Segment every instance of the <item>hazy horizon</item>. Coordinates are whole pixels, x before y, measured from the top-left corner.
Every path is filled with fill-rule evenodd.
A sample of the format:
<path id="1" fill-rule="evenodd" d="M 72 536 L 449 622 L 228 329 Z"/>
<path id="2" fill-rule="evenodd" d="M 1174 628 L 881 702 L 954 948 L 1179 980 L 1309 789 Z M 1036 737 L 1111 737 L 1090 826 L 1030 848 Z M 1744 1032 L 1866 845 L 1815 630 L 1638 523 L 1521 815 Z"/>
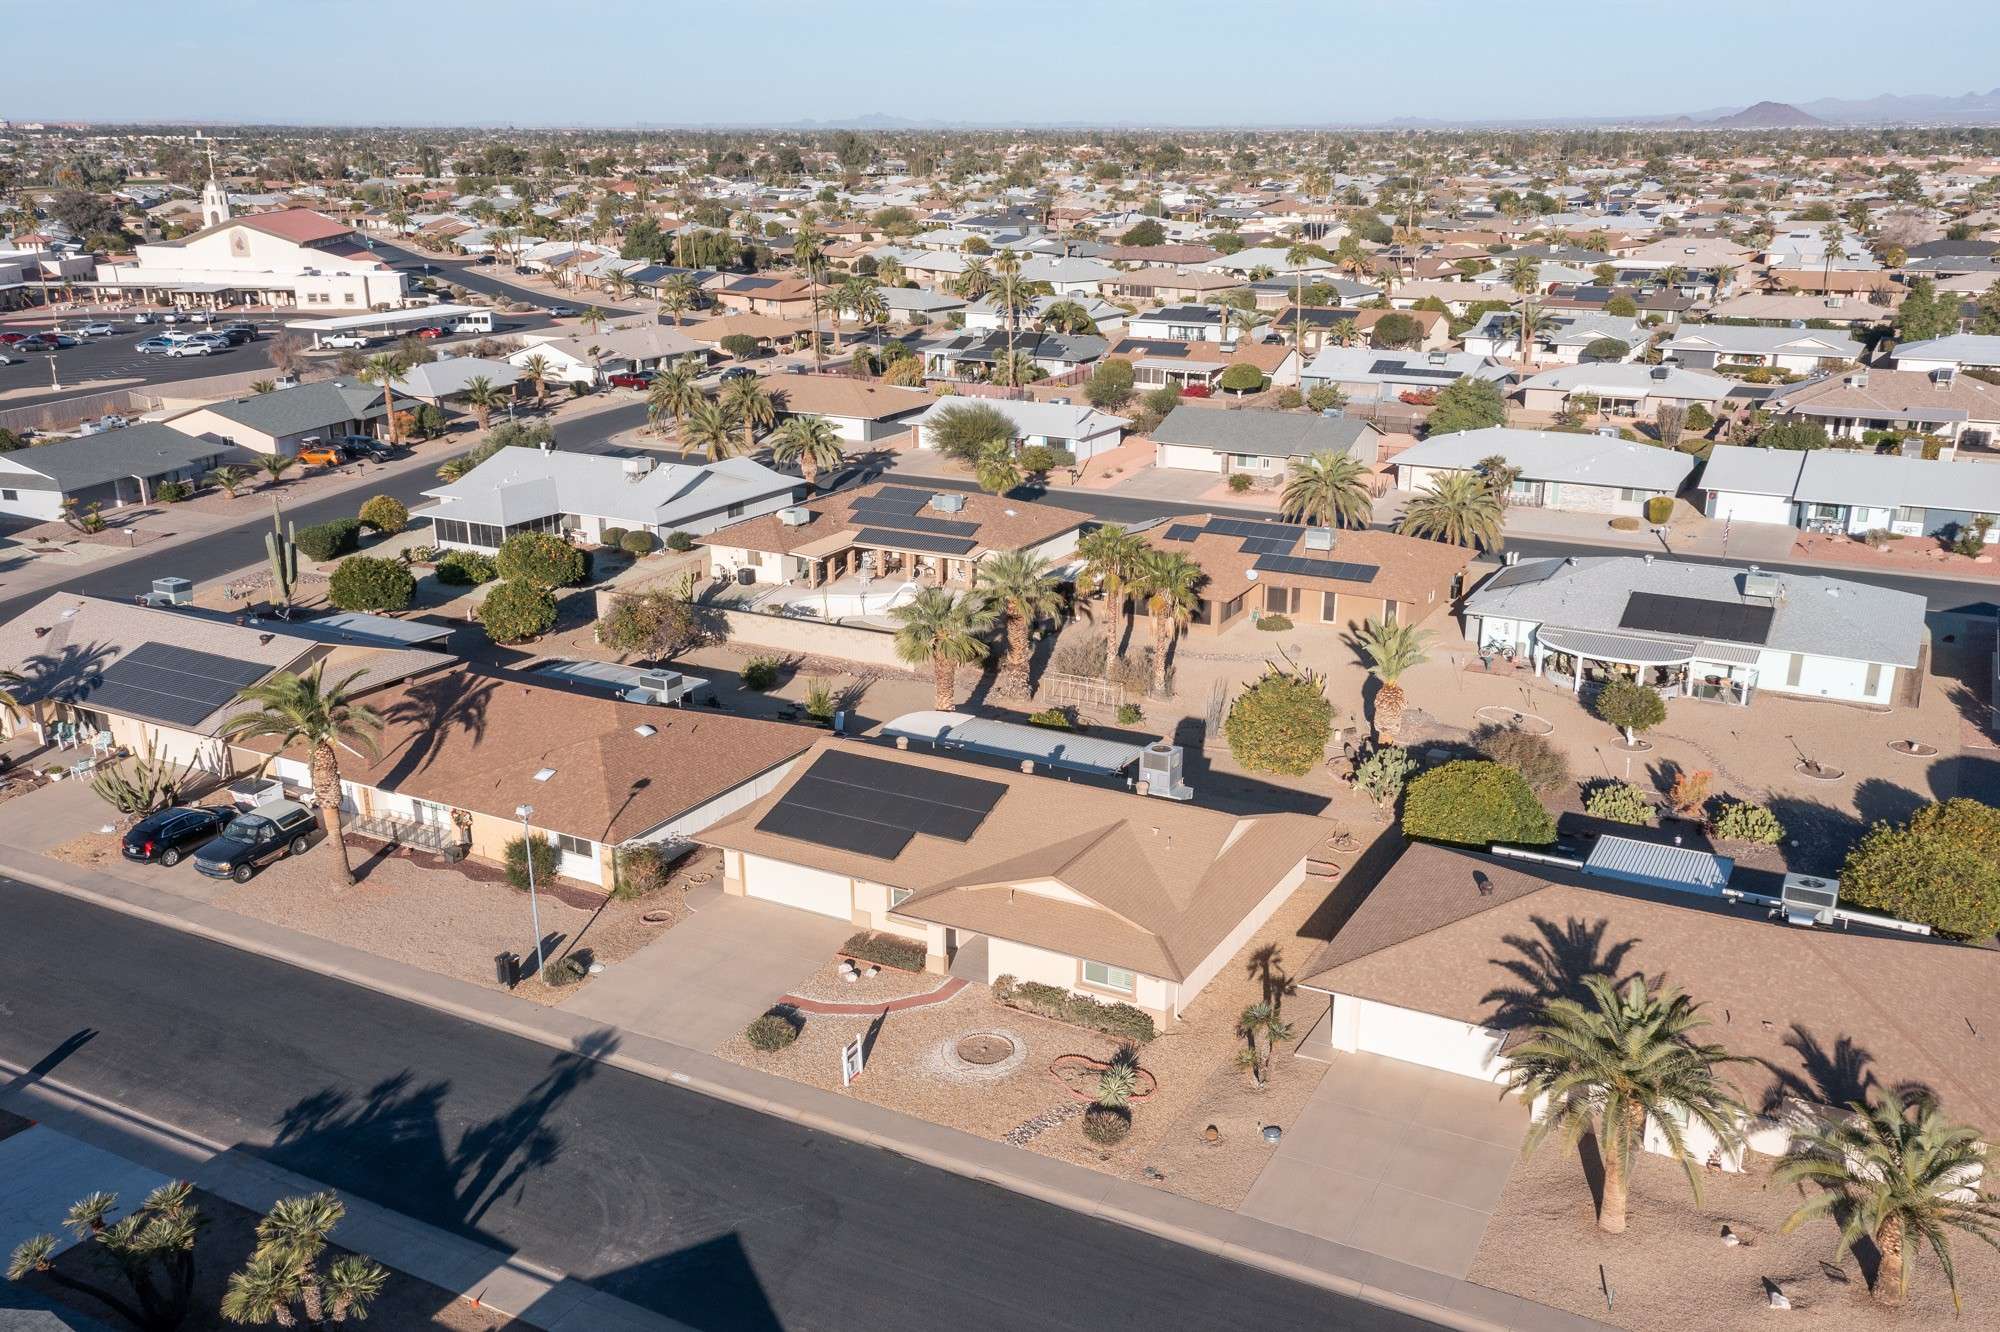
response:
<path id="1" fill-rule="evenodd" d="M 77 58 L 14 68 L 0 98 L 0 116 L 13 120 L 425 127 L 618 128 L 842 124 L 879 116 L 990 127 L 1274 128 L 1378 124 L 1407 119 L 1479 123 L 1655 117 L 1829 97 L 1985 92 L 2000 83 L 2000 5 L 1975 12 L 1946 0 L 1908 0 L 1894 15 L 1906 36 L 1932 23 L 1952 35 L 1913 66 L 1885 68 L 1879 45 L 1854 36 L 1882 25 L 1882 11 L 1854 0 L 1777 0 L 1758 11 L 1720 0 L 1689 0 L 1670 12 L 1628 1 L 1537 0 L 1513 9 L 1462 0 L 1353 0 L 1344 10 L 1302 0 L 1246 0 L 1233 9 L 1174 0 L 1149 3 L 1019 0 L 1001 10 L 963 0 L 939 0 L 921 13 L 832 0 L 809 12 L 764 0 L 718 9 L 665 10 L 626 0 L 583 0 L 559 10 L 512 0 L 434 2 L 198 0 L 166 6 L 114 0 L 94 11 L 94 29 L 113 36 Z"/>

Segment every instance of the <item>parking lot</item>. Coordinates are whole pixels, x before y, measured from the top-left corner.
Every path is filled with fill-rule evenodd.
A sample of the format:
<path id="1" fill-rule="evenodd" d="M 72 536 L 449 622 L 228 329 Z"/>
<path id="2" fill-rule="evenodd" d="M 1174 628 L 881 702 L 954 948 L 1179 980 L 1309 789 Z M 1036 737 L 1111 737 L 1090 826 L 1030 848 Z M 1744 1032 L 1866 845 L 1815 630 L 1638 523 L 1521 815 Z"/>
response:
<path id="1" fill-rule="evenodd" d="M 208 325 L 135 325 L 129 316 L 85 316 L 61 320 L 56 327 L 62 331 L 100 320 L 117 326 L 116 334 L 79 341 L 79 345 L 54 352 L 24 352 L 0 347 L 0 353 L 16 363 L 0 366 L 0 406 L 25 406 L 91 391 L 198 378 L 269 367 L 269 337 L 283 325 L 281 316 L 262 315 L 246 317 L 260 329 L 257 340 L 205 356 L 175 357 L 138 352 L 137 346 L 144 339 L 168 332 L 204 329 Z M 42 332 L 48 329 L 45 312 L 34 323 L 23 321 L 0 325 L 0 331 Z M 244 317 L 232 314 L 221 318 L 221 323 Z"/>

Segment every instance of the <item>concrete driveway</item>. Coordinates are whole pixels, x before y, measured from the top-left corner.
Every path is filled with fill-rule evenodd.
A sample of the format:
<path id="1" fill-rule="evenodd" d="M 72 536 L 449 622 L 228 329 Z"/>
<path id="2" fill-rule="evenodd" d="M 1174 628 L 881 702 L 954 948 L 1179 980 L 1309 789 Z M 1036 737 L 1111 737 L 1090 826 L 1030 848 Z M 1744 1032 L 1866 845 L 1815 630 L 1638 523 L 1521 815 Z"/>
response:
<path id="1" fill-rule="evenodd" d="M 1467 1274 L 1518 1153 L 1528 1122 L 1527 1109 L 1514 1099 L 1501 1100 L 1499 1087 L 1370 1054 L 1338 1054 L 1297 1124 L 1291 1125 L 1240 1210 L 1250 1216 L 1453 1277 Z"/>
<path id="2" fill-rule="evenodd" d="M 564 1009 L 706 1053 L 740 1031 L 780 996 L 820 967 L 854 931 L 854 926 L 824 916 L 763 901 L 728 896 L 714 888 L 688 896 L 692 912 L 657 941 L 595 978 Z"/>

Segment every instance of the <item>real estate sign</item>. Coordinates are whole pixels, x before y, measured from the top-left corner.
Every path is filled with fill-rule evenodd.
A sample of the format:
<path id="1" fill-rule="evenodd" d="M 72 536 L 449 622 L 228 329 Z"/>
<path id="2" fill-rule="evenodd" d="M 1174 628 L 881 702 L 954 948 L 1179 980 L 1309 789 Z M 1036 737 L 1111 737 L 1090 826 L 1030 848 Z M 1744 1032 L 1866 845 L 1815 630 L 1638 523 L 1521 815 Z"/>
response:
<path id="1" fill-rule="evenodd" d="M 864 1066 L 863 1036 L 857 1035 L 843 1047 L 841 1058 L 842 1086 L 847 1086 L 862 1073 Z"/>

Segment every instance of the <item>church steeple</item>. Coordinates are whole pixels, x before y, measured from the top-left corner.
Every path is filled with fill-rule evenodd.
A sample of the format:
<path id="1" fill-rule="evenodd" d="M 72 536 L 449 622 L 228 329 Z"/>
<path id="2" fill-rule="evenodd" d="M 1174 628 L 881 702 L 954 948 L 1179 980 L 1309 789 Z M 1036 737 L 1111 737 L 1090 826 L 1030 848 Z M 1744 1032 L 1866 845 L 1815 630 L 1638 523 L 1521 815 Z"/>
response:
<path id="1" fill-rule="evenodd" d="M 213 142 L 208 145 L 210 173 L 201 197 L 202 224 L 204 229 L 213 227 L 231 218 L 231 210 L 227 192 L 216 177 Z"/>

